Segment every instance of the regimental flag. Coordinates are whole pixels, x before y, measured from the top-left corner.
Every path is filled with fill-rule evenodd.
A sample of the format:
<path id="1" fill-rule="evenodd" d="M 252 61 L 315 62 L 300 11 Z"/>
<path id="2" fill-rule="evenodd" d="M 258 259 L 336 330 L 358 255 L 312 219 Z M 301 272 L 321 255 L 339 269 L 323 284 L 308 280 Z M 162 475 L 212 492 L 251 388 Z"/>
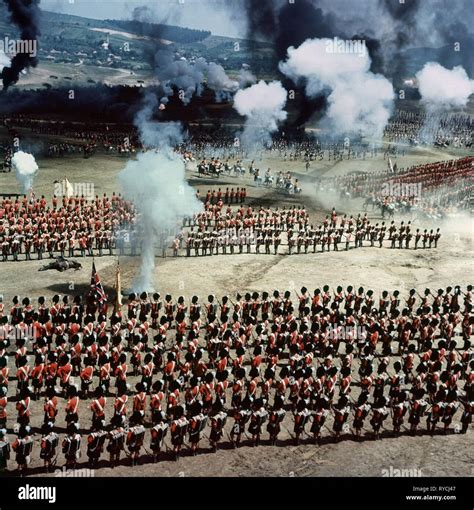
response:
<path id="1" fill-rule="evenodd" d="M 106 295 L 98 274 L 95 267 L 95 263 L 94 261 L 92 266 L 91 285 L 91 292 L 90 294 L 94 299 L 96 301 L 102 305 L 107 302 L 107 295 Z"/>
<path id="2" fill-rule="evenodd" d="M 62 195 L 68 198 L 72 197 L 74 194 L 74 189 L 72 185 L 65 176 L 61 183 L 61 187 Z"/>
<path id="3" fill-rule="evenodd" d="M 121 277 L 120 266 L 120 265 L 118 260 L 117 259 L 116 275 L 115 288 L 116 292 L 116 296 L 114 306 L 114 313 L 120 313 L 122 305 Z"/>
<path id="4" fill-rule="evenodd" d="M 394 173 L 394 167 L 390 157 L 388 159 L 388 166 L 391 173 Z"/>

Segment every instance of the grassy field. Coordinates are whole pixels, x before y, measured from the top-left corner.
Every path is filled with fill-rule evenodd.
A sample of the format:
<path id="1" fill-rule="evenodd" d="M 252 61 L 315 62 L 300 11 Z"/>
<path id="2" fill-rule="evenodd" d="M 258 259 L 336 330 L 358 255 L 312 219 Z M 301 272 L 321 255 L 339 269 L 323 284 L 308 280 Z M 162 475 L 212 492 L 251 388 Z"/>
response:
<path id="1" fill-rule="evenodd" d="M 398 286 L 429 285 L 436 286 L 467 282 L 472 268 L 472 219 L 466 218 L 443 225 L 439 250 L 422 252 L 365 249 L 346 252 L 300 256 L 235 255 L 231 257 L 157 259 L 156 285 L 161 290 L 190 295 L 196 291 L 207 293 L 221 293 L 248 290 L 262 290 L 268 287 L 282 287 L 291 283 L 295 286 L 329 283 L 353 283 L 370 285 L 376 290 Z M 218 180 L 198 178 L 194 163 L 190 165 L 187 172 L 188 182 L 203 195 L 210 189 L 243 186 L 247 187 L 249 202 L 256 206 L 262 205 L 276 207 L 304 204 L 315 224 L 319 224 L 334 205 L 339 213 L 356 214 L 362 211 L 361 201 L 342 201 L 336 197 L 318 193 L 315 182 L 319 176 L 334 176 L 356 171 L 378 171 L 386 168 L 387 162 L 380 156 L 366 161 L 354 160 L 313 162 L 307 174 L 302 162 L 285 162 L 275 156 L 257 160 L 257 164 L 263 171 L 270 167 L 275 175 L 280 170 L 290 170 L 299 178 L 303 188 L 302 196 L 290 196 L 274 188 L 256 187 L 250 178 L 222 177 Z M 36 196 L 44 195 L 49 201 L 54 193 L 54 181 L 67 177 L 71 183 L 92 183 L 96 195 L 121 191 L 116 177 L 126 163 L 126 158 L 98 153 L 87 159 L 77 155 L 60 158 L 38 158 L 39 171 L 34 183 Z M 77 287 L 88 283 L 88 270 L 64 274 L 37 273 L 41 261 L 0 263 L 1 292 L 9 299 L 18 292 L 35 296 L 50 292 L 52 288 L 61 288 L 65 293 L 71 280 Z M 413 149 L 397 159 L 399 168 L 446 159 L 460 155 L 436 150 Z M 139 257 L 123 259 L 123 276 L 124 288 L 130 287 L 139 266 Z M 105 283 L 112 286 L 114 277 L 115 258 L 103 257 L 96 262 L 103 272 Z M 13 173 L 0 173 L 0 191 L 18 193 L 20 189 Z M 24 288 L 18 288 L 18 277 L 28 275 Z M 379 221 L 375 213 L 370 213 L 374 221 Z M 436 225 L 424 225 L 432 229 Z"/>
<path id="2" fill-rule="evenodd" d="M 157 257 L 154 278 L 155 287 L 162 294 L 182 295 L 187 299 L 196 294 L 204 301 L 208 294 L 235 296 L 236 292 L 285 290 L 298 291 L 303 284 L 311 290 L 326 284 L 333 287 L 350 285 L 373 289 L 377 294 L 384 289 L 399 289 L 404 295 L 410 287 L 433 289 L 455 284 L 465 285 L 470 282 L 473 268 L 473 221 L 466 217 L 441 224 L 442 234 L 438 249 L 413 251 L 371 248 L 325 253 L 290 255 L 241 254 L 200 257 Z M 305 439 L 300 446 L 293 446 L 290 438 L 291 420 L 287 415 L 278 445 L 252 448 L 246 440 L 241 448 L 233 450 L 224 445 L 216 454 L 210 454 L 206 441 L 202 442 L 201 454 L 196 457 L 185 455 L 176 464 L 166 452 L 158 464 L 145 463 L 131 470 L 126 461 L 113 470 L 102 465 L 94 476 L 176 476 L 180 473 L 189 476 L 378 476 L 389 465 L 396 469 L 408 466 L 421 467 L 423 476 L 473 476 L 473 451 L 466 446 L 474 439 L 472 429 L 465 437 L 458 434 L 413 437 L 405 434 L 395 439 L 386 431 L 384 441 L 372 441 L 369 436 L 356 443 L 351 435 L 345 434 L 340 442 L 333 442 L 328 434 L 321 446 L 314 446 Z M 270 166 L 275 174 L 280 169 L 289 169 L 300 177 L 303 189 L 302 196 L 289 196 L 275 189 L 256 187 L 250 178 L 223 177 L 219 180 L 198 178 L 194 165 L 190 165 L 186 175 L 189 183 L 203 194 L 209 189 L 242 186 L 248 187 L 248 202 L 255 207 L 262 205 L 276 207 L 305 204 L 314 223 L 321 222 L 333 205 L 339 213 L 361 213 L 361 201 L 340 201 L 317 192 L 313 182 L 320 175 L 337 175 L 355 171 L 377 171 L 385 168 L 388 163 L 380 156 L 374 160 L 313 163 L 309 172 L 305 172 L 303 163 L 286 163 L 275 156 L 256 161 L 262 170 Z M 8 308 L 14 295 L 29 296 L 35 300 L 41 295 L 85 293 L 89 289 L 92 259 L 78 259 L 83 265 L 83 270 L 63 272 L 37 272 L 43 261 L 0 263 L 0 291 Z M 96 194 L 120 192 L 116 177 L 127 161 L 117 156 L 97 154 L 88 159 L 74 156 L 57 159 L 37 159 L 40 169 L 34 184 L 36 195 L 44 194 L 49 200 L 53 192 L 53 181 L 66 176 L 72 182 L 93 182 Z M 453 157 L 448 152 L 416 149 L 397 159 L 399 167 Z M 95 263 L 107 292 L 113 291 L 116 257 L 96 257 Z M 131 287 L 140 265 L 140 257 L 121 257 L 122 286 L 125 292 Z M 0 175 L 0 191 L 17 192 L 18 186 L 13 173 Z M 39 446 L 35 444 L 31 474 L 42 475 Z M 86 429 L 89 425 L 90 411 L 83 402 L 80 411 L 80 421 Z M 33 405 L 32 425 L 38 426 L 42 419 L 41 405 Z M 106 408 L 107 416 L 111 415 L 113 399 L 109 397 Z M 380 221 L 380 216 L 370 213 L 371 220 Z M 64 427 L 62 411 L 57 426 Z M 84 451 L 80 466 L 86 459 Z"/>

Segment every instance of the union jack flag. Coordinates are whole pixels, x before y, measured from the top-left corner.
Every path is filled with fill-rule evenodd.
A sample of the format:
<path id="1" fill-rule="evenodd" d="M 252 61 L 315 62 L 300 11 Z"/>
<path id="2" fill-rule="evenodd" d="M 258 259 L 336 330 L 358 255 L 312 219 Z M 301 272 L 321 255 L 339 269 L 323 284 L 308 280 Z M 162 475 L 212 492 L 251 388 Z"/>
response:
<path id="1" fill-rule="evenodd" d="M 100 280 L 100 277 L 96 270 L 94 261 L 92 266 L 91 285 L 91 291 L 90 295 L 98 302 L 103 305 L 107 300 L 107 296 Z"/>

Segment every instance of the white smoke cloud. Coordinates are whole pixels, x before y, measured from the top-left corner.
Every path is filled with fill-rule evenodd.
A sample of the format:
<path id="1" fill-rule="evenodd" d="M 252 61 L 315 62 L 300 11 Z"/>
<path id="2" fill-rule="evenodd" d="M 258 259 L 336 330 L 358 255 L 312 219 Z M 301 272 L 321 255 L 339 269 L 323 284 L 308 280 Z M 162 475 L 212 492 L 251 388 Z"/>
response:
<path id="1" fill-rule="evenodd" d="M 224 69 L 221 65 L 212 62 L 207 65 L 207 86 L 215 92 L 216 101 L 219 102 L 226 100 L 227 101 L 231 100 L 232 96 L 239 88 L 239 82 L 229 78 Z"/>
<path id="2" fill-rule="evenodd" d="M 393 108 L 394 92 L 391 83 L 383 76 L 369 72 L 371 61 L 366 47 L 351 46 L 343 40 L 342 50 L 332 39 L 308 39 L 297 48 L 289 47 L 287 60 L 280 62 L 279 69 L 296 83 L 304 82 L 307 96 L 313 97 L 327 90 L 329 106 L 324 120 L 336 134 L 361 133 L 364 137 L 381 138 L 386 124 Z"/>
<path id="3" fill-rule="evenodd" d="M 34 177 L 38 170 L 38 166 L 33 155 L 22 151 L 18 151 L 13 155 L 12 160 L 12 166 L 16 173 L 16 177 L 19 183 L 21 184 L 23 193 L 26 193 L 32 188 Z"/>
<path id="4" fill-rule="evenodd" d="M 257 78 L 256 77 L 250 70 L 242 68 L 239 73 L 238 78 L 239 88 L 244 88 L 257 82 Z"/>
<path id="5" fill-rule="evenodd" d="M 206 82 L 208 87 L 216 93 L 216 97 L 218 101 L 231 98 L 232 94 L 238 90 L 240 82 L 230 79 L 222 66 L 213 62 L 208 63 L 204 58 L 199 58 L 194 61 L 189 61 L 185 59 L 180 59 L 176 60 L 173 54 L 167 49 L 156 51 L 155 58 L 156 74 L 163 89 L 164 96 L 160 99 L 163 104 L 167 104 L 169 100 L 168 98 L 173 95 L 173 87 L 177 88 L 179 96 L 183 103 L 188 105 L 194 95 L 200 96 L 203 90 L 203 83 Z"/>
<path id="6" fill-rule="evenodd" d="M 229 78 L 226 73 L 224 69 L 221 65 L 212 62 L 208 64 L 207 71 L 207 85 L 213 90 L 217 91 L 236 92 L 239 87 L 239 83 L 236 81 Z"/>
<path id="7" fill-rule="evenodd" d="M 0 49 L 0 74 L 1 72 L 5 66 L 9 66 L 11 62 L 10 58 L 2 51 Z"/>
<path id="8" fill-rule="evenodd" d="M 140 272 L 132 283 L 135 291 L 154 291 L 155 247 L 163 232 L 169 229 L 174 230 L 181 225 L 183 217 L 192 215 L 203 210 L 203 205 L 197 198 L 193 189 L 187 182 L 185 176 L 185 166 L 180 156 L 173 151 L 173 147 L 182 142 L 183 138 L 181 124 L 177 122 L 159 122 L 153 119 L 153 114 L 158 108 L 159 103 L 155 95 L 150 92 L 145 95 L 142 107 L 134 121 L 139 131 L 141 140 L 146 147 L 155 149 L 144 153 L 140 153 L 136 159 L 129 161 L 118 177 L 123 191 L 123 196 L 134 203 L 138 213 L 137 228 L 141 252 L 141 263 Z"/>
<path id="9" fill-rule="evenodd" d="M 179 96 L 184 104 L 188 104 L 191 100 L 194 94 L 200 95 L 202 91 L 202 84 L 204 81 L 204 74 L 207 68 L 207 62 L 201 57 L 194 62 L 190 62 L 186 60 L 175 60 L 173 54 L 167 49 L 157 50 L 155 57 L 155 70 L 158 78 L 163 89 L 164 95 L 161 99 L 162 103 L 166 104 L 169 97 L 173 95 L 173 85 L 179 90 Z"/>
<path id="10" fill-rule="evenodd" d="M 271 141 L 271 133 L 277 131 L 279 123 L 286 119 L 288 113 L 283 109 L 286 103 L 287 95 L 286 91 L 279 81 L 275 81 L 268 83 L 262 80 L 248 88 L 238 91 L 234 97 L 234 107 L 239 114 L 246 117 L 245 125 L 242 135 L 242 145 L 249 150 L 255 149 L 257 145 L 261 144 L 268 145 Z"/>
<path id="11" fill-rule="evenodd" d="M 180 225 L 184 216 L 190 216 L 201 211 L 203 207 L 202 203 L 196 198 L 195 191 L 185 180 L 185 166 L 179 156 L 170 152 L 158 152 L 151 151 L 144 153 L 140 153 L 135 160 L 130 160 L 118 176 L 123 190 L 123 196 L 134 203 L 138 213 L 138 226 L 141 232 L 141 254 L 142 258 L 140 272 L 133 282 L 133 288 L 138 291 L 151 291 L 155 289 L 154 277 L 155 259 L 155 245 L 162 232 L 167 229 L 173 229 Z"/>
<path id="12" fill-rule="evenodd" d="M 474 93 L 474 80 L 470 80 L 466 72 L 463 67 L 457 66 L 450 70 L 434 62 L 429 62 L 416 75 L 418 86 L 422 101 L 430 112 L 439 110 L 466 106 L 470 95 Z"/>
<path id="13" fill-rule="evenodd" d="M 141 142 L 147 147 L 162 148 L 167 152 L 172 147 L 182 142 L 183 138 L 180 122 L 159 122 L 152 120 L 154 111 L 159 109 L 158 107 L 159 103 L 156 97 L 153 93 L 147 93 L 144 98 L 141 110 L 137 114 L 135 120 L 135 124 L 138 128 L 140 135 Z"/>

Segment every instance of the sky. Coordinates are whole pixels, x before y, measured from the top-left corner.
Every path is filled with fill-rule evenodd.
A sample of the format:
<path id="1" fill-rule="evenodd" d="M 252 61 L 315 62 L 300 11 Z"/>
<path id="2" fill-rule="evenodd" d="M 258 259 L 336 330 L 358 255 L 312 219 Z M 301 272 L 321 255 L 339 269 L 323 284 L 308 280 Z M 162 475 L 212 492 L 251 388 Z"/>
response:
<path id="1" fill-rule="evenodd" d="M 41 6 L 42 10 L 81 16 L 98 19 L 132 19 L 133 8 L 146 6 L 155 13 L 155 22 L 161 21 L 173 25 L 204 30 L 209 30 L 215 35 L 221 35 L 229 37 L 245 37 L 245 24 L 243 20 L 236 18 L 231 18 L 229 11 L 225 6 L 225 0 L 41 0 Z"/>
<path id="2" fill-rule="evenodd" d="M 464 35 L 467 31 L 471 32 L 474 25 L 474 0 L 306 0 L 333 18 L 343 34 L 348 26 L 352 32 L 377 37 L 384 45 L 387 35 L 393 39 L 394 21 L 382 7 L 385 3 L 413 5 L 417 3 L 418 7 L 413 16 L 402 22 L 410 21 L 408 31 L 410 38 L 406 43 L 407 48 L 425 46 L 438 47 Z M 147 11 L 153 13 L 152 18 L 148 21 L 210 31 L 215 35 L 239 38 L 246 38 L 246 32 L 246 16 L 243 11 L 244 0 L 41 0 L 41 9 L 99 19 L 133 19 L 132 14 L 134 9 L 146 7 Z M 289 0 L 269 0 L 277 5 L 285 5 Z M 262 0 L 251 0 L 250 4 L 261 5 Z M 416 26 L 411 22 L 416 19 Z M 292 0 L 296 3 L 301 0 Z"/>

